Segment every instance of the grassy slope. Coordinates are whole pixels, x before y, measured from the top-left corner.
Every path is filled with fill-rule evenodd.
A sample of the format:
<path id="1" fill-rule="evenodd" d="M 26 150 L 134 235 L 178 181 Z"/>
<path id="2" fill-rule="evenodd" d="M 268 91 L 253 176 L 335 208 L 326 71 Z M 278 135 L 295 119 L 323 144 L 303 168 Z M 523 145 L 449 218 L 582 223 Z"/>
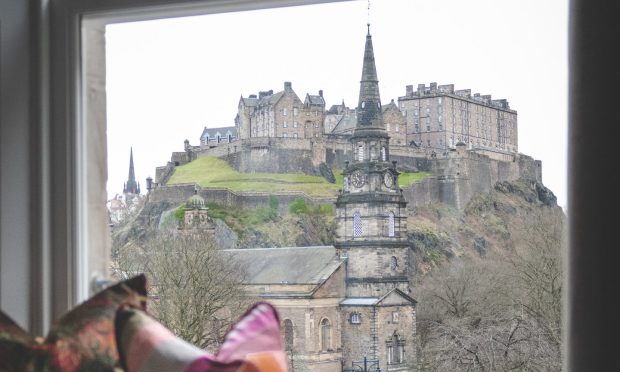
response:
<path id="1" fill-rule="evenodd" d="M 336 178 L 336 184 L 331 184 L 322 177 L 318 176 L 312 176 L 300 173 L 279 174 L 275 173 L 241 173 L 231 168 L 226 161 L 212 157 L 202 157 L 190 163 L 178 167 L 167 184 L 191 183 L 196 182 L 202 187 L 215 187 L 228 188 L 234 191 L 262 191 L 266 192 L 287 191 L 302 191 L 315 196 L 335 196 L 342 186 L 343 178 L 340 170 L 333 170 Z M 399 187 L 405 187 L 428 176 L 427 172 L 418 172 L 416 173 L 402 173 L 399 179 Z"/>
<path id="2" fill-rule="evenodd" d="M 266 192 L 283 191 L 302 191 L 311 195 L 322 196 L 335 196 L 340 185 L 327 182 L 323 177 L 306 175 L 301 173 L 278 174 L 274 173 L 241 173 L 231 168 L 226 161 L 212 157 L 202 157 L 190 163 L 178 167 L 167 184 L 173 184 L 197 182 L 202 187 L 215 187 L 228 188 L 234 191 L 262 191 Z"/>

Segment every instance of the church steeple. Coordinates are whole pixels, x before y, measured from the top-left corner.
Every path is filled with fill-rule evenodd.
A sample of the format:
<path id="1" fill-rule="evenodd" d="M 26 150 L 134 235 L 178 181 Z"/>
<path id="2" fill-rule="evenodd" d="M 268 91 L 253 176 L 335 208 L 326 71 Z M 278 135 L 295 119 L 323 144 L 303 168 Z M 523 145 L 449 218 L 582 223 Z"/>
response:
<path id="1" fill-rule="evenodd" d="M 370 25 L 368 25 L 368 32 L 366 38 L 362 74 L 360 84 L 360 88 L 359 99 L 357 109 L 357 122 L 355 132 L 363 132 L 367 130 L 384 130 L 384 126 L 382 118 L 382 113 L 381 104 L 375 60 L 371 34 L 370 33 Z"/>
<path id="2" fill-rule="evenodd" d="M 133 150 L 131 147 L 130 152 L 130 154 L 129 173 L 127 182 L 125 183 L 123 192 L 125 193 L 138 194 L 140 193 L 140 189 L 138 184 L 136 183 L 133 156 Z"/>

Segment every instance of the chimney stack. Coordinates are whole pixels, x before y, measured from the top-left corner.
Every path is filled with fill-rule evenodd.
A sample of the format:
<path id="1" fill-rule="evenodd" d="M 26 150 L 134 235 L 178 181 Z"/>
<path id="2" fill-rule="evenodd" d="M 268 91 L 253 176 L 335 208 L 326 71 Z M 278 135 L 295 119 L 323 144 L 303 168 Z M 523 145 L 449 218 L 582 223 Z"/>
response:
<path id="1" fill-rule="evenodd" d="M 319 90 L 319 96 L 322 97 L 323 97 L 323 90 Z"/>
<path id="2" fill-rule="evenodd" d="M 413 85 L 407 85 L 406 88 L 406 96 L 412 96 L 413 94 Z"/>
<path id="3" fill-rule="evenodd" d="M 284 89 L 285 91 L 289 91 L 292 90 L 292 83 L 290 82 L 284 82 Z"/>

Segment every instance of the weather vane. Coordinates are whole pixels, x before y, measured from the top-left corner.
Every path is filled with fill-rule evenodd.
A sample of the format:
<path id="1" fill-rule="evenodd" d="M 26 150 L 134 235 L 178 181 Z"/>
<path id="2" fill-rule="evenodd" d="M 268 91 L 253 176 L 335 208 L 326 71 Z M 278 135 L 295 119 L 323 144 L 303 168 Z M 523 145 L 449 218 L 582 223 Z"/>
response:
<path id="1" fill-rule="evenodd" d="M 370 34 L 370 2 L 371 4 L 370 0 L 368 0 L 367 11 L 367 20 L 368 34 Z"/>

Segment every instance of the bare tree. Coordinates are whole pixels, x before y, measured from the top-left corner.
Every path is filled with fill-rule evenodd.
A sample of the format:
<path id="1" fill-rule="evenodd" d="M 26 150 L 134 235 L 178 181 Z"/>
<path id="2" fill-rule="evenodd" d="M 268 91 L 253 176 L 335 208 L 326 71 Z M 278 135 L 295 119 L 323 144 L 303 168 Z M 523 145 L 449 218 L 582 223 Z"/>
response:
<path id="1" fill-rule="evenodd" d="M 527 370 L 553 371 L 561 369 L 561 311 L 562 279 L 560 250 L 562 245 L 563 214 L 556 208 L 538 208 L 527 211 L 527 215 L 516 216 L 509 224 L 516 249 L 506 259 L 464 260 L 447 263 L 421 281 L 419 297 L 418 330 L 420 345 L 421 370 L 451 370 L 484 371 Z"/>
<path id="2" fill-rule="evenodd" d="M 169 231 L 151 232 L 143 244 L 123 247 L 118 253 L 119 276 L 129 276 L 136 272 L 146 272 L 151 282 L 152 311 L 159 320 L 177 335 L 201 348 L 215 350 L 223 341 L 225 334 L 230 328 L 232 324 L 250 304 L 251 299 L 245 296 L 242 283 L 244 278 L 243 270 L 228 259 L 222 251 L 218 250 L 211 240 L 201 234 Z"/>

